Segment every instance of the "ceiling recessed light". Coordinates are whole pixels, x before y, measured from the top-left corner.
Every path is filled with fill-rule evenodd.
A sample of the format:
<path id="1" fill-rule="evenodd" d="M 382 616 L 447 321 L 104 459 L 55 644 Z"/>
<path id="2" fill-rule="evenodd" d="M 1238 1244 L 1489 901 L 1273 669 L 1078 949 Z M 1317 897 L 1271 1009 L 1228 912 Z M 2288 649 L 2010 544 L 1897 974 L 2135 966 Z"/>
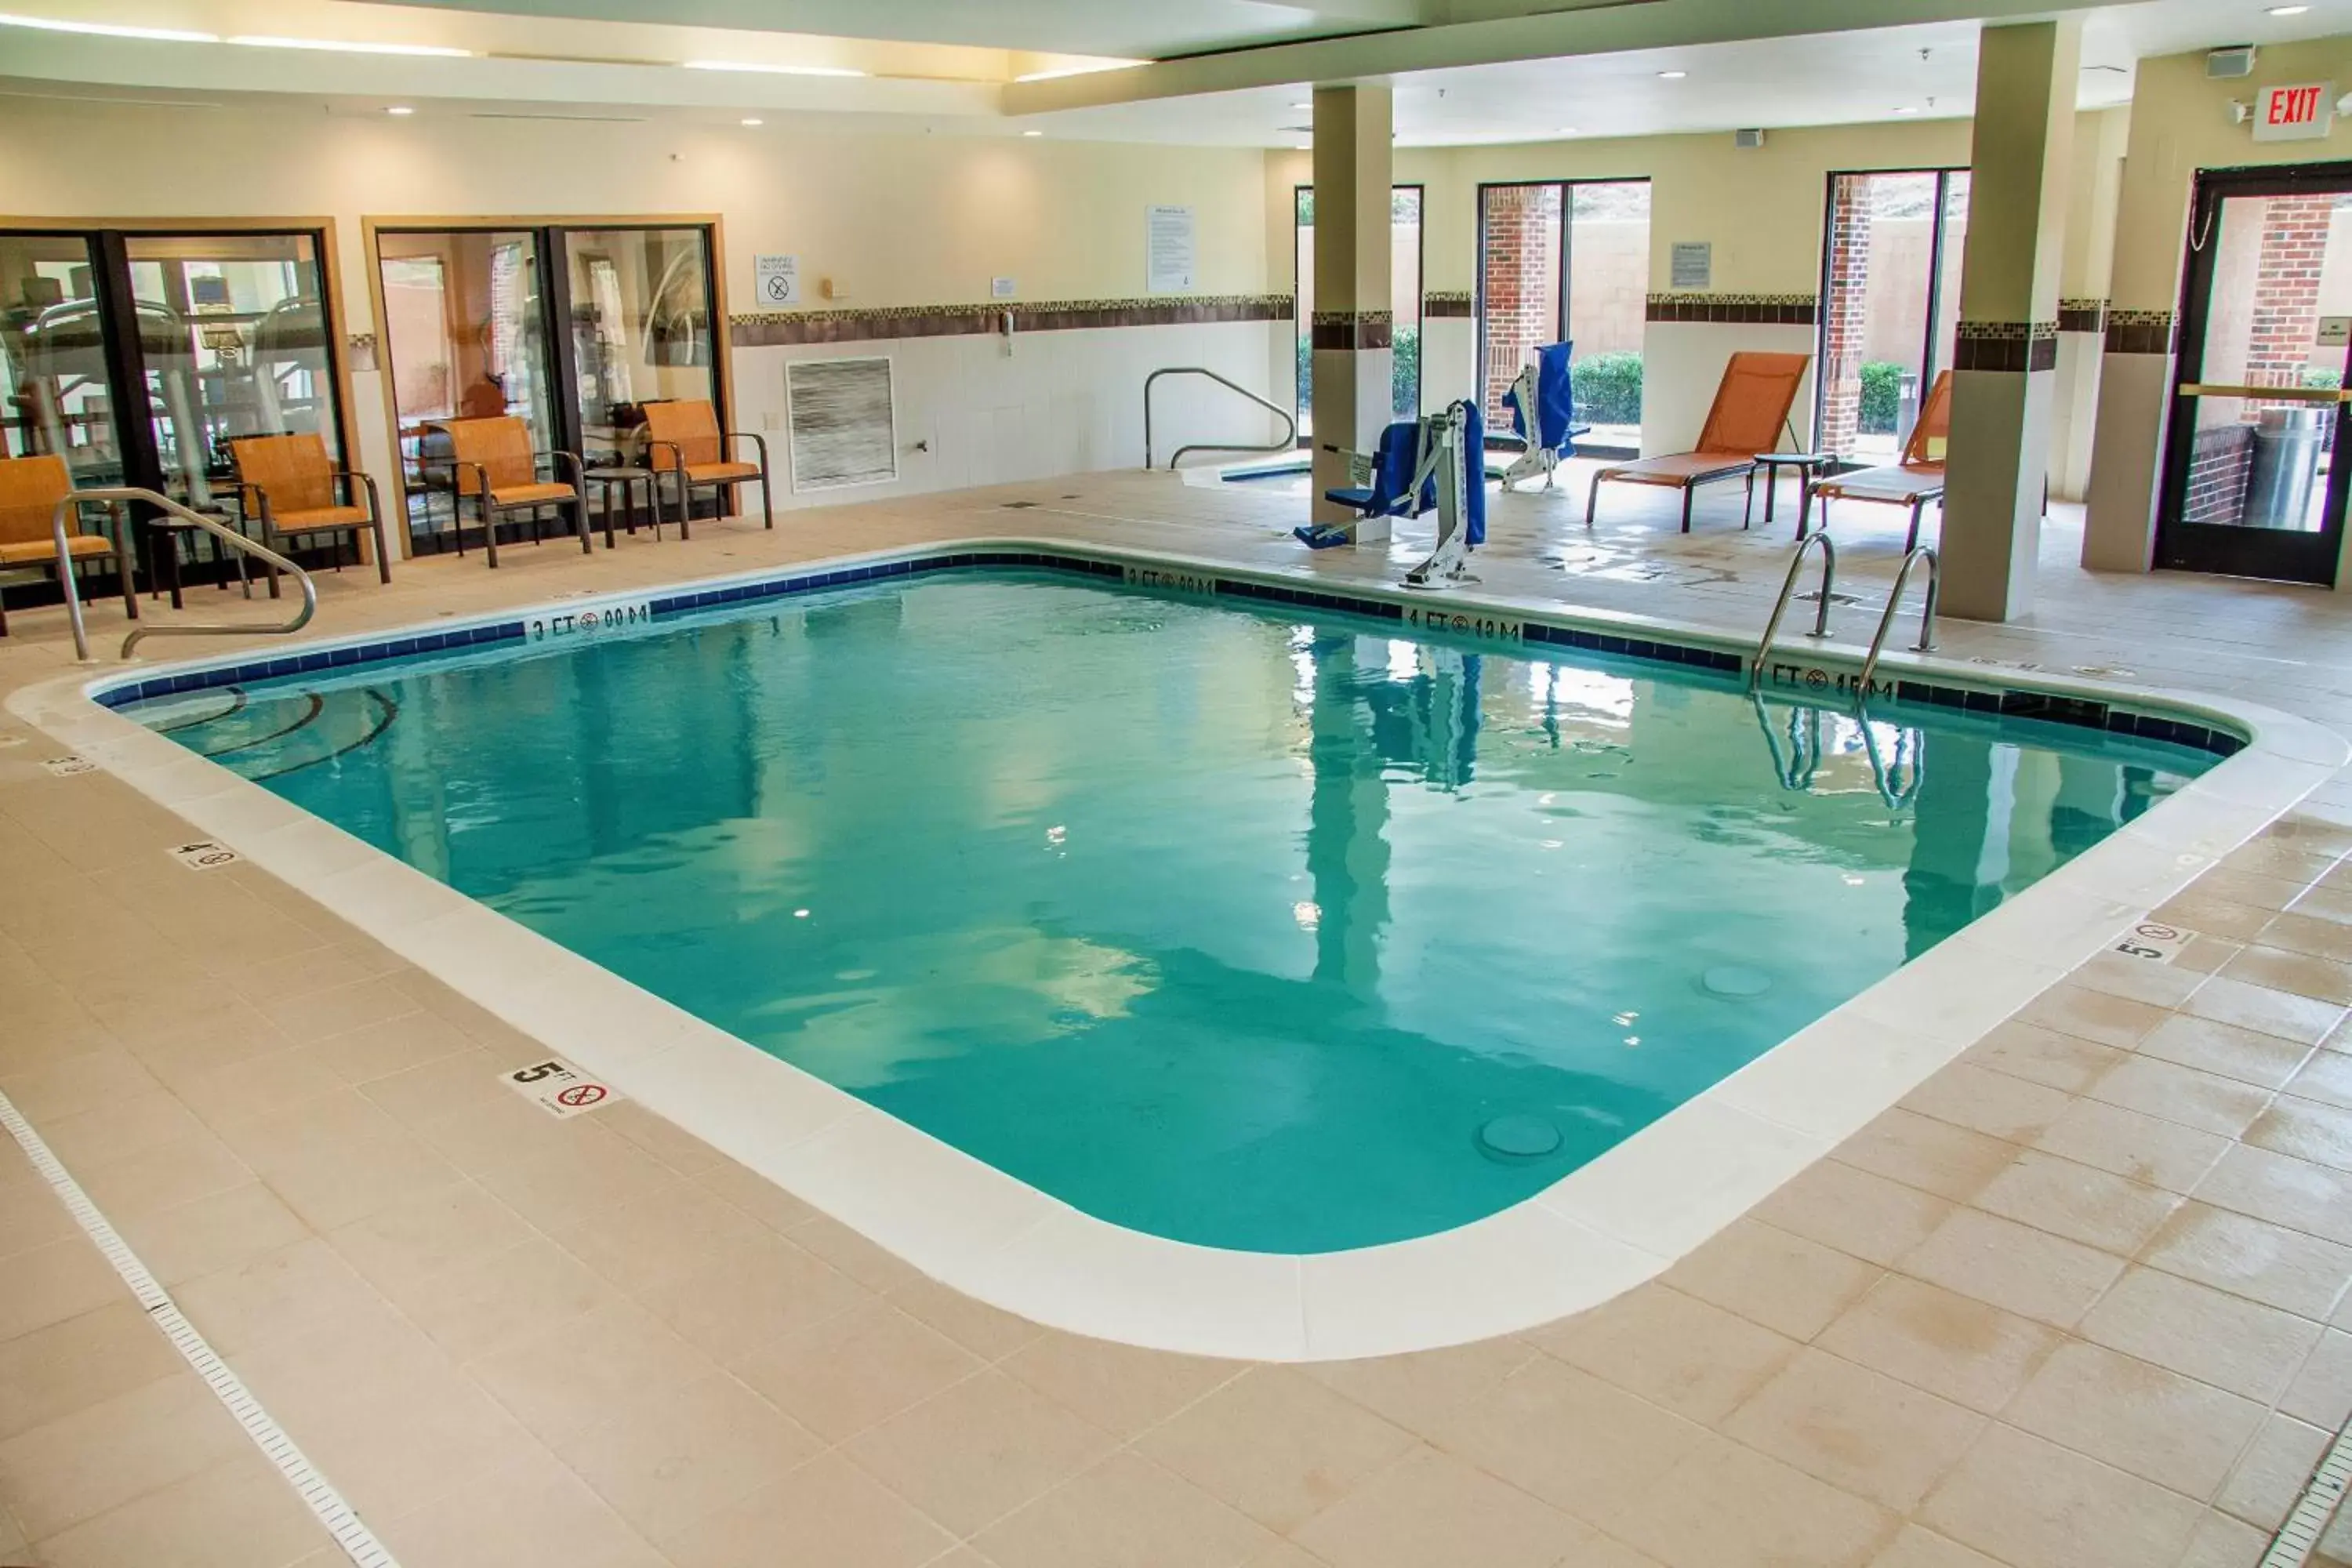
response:
<path id="1" fill-rule="evenodd" d="M 1288 106 L 1293 110 L 1311 110 L 1312 107 L 1311 102 L 1294 102 Z"/>
<path id="2" fill-rule="evenodd" d="M 1043 130 L 1031 129 L 1023 131 L 1022 135 L 1025 138 L 1036 138 L 1044 136 Z"/>
<path id="3" fill-rule="evenodd" d="M 1916 115 L 1921 111 L 1915 106 L 1898 106 L 1893 110 L 1893 113 L 1902 116 Z"/>
<path id="4" fill-rule="evenodd" d="M 1685 79 L 1688 74 L 1686 70 L 1677 69 L 1664 69 L 1657 73 L 1660 79 L 1670 80 L 1677 80 Z"/>
<path id="5" fill-rule="evenodd" d="M 217 35 L 205 32 L 74 21 L 0 14 L 0 26 L 58 32 L 156 41 L 196 43 L 216 43 L 221 41 Z"/>
<path id="6" fill-rule="evenodd" d="M 682 61 L 683 68 L 703 70 L 758 73 L 834 78 L 865 78 L 870 73 L 859 69 L 832 67 L 712 60 Z"/>
<path id="7" fill-rule="evenodd" d="M 2306 5 L 2285 5 L 2269 7 L 2266 14 L 2274 17 L 2290 17 L 2306 14 L 2311 8 Z"/>
<path id="8" fill-rule="evenodd" d="M 1553 134 L 1562 136 L 1568 136 L 1579 134 L 1579 127 L 1569 126 L 1558 128 Z"/>
<path id="9" fill-rule="evenodd" d="M 384 112 L 389 115 L 398 117 L 413 116 L 414 110 L 412 107 L 404 105 L 394 105 L 386 107 Z"/>
<path id="10" fill-rule="evenodd" d="M 385 55 L 447 58 L 469 57 L 471 51 L 457 47 L 397 43 L 357 42 L 299 38 L 263 36 L 236 36 L 225 40 L 231 44 L 248 47 Z"/>
<path id="11" fill-rule="evenodd" d="M 755 128 L 761 126 L 764 122 L 761 118 L 743 118 L 740 122 L 743 127 Z"/>

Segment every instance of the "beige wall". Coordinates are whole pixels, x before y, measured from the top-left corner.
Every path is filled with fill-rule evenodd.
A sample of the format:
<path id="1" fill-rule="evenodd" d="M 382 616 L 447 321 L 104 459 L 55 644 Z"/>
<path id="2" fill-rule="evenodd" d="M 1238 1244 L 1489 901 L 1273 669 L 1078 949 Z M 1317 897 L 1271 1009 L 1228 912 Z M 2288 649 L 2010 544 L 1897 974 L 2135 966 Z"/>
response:
<path id="1" fill-rule="evenodd" d="M 992 275 L 1012 274 L 1027 300 L 1141 296 L 1146 212 L 1150 204 L 1191 204 L 1198 212 L 1201 293 L 1255 292 L 1265 278 L 1265 227 L 1257 216 L 1263 156 L 1257 151 L 796 130 L 477 120 L 469 117 L 348 118 L 290 110 L 118 108 L 0 100 L 0 216 L 329 214 L 340 221 L 347 268 L 357 268 L 361 216 L 721 213 L 727 223 L 729 291 L 735 310 L 751 309 L 752 254 L 771 250 L 798 255 L 804 280 L 833 277 L 848 285 L 851 306 L 985 301 Z"/>

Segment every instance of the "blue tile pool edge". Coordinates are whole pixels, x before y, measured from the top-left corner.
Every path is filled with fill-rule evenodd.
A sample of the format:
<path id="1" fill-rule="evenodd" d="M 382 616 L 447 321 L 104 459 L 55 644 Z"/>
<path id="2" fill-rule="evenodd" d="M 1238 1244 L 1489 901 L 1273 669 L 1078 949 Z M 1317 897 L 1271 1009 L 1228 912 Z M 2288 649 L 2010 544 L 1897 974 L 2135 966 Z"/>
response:
<path id="1" fill-rule="evenodd" d="M 1111 579 L 1146 590 L 1222 596 L 1391 620 L 1416 630 L 1570 649 L 1739 677 L 1748 673 L 1748 656 L 1699 640 L 1697 634 L 1636 635 L 1570 615 L 1526 616 L 1509 608 L 1286 579 L 1226 565 L 1038 542 L 962 542 L 687 583 L 662 588 L 555 601 L 508 614 L 431 627 L 415 626 L 299 646 L 287 654 L 174 663 L 151 674 L 102 677 L 85 689 L 89 699 L 108 708 L 194 690 L 504 642 L 587 634 L 614 616 L 632 626 L 681 613 L 948 571 L 1024 568 Z M 1958 682 L 1897 674 L 1873 681 L 1870 696 L 1998 716 L 2027 718 L 2179 745 L 2227 759 L 2243 749 L 2252 736 L 2218 714 L 2110 700 L 2094 688 L 2062 689 L 2033 682 Z M 1852 697 L 1858 670 L 1844 660 L 1776 648 L 1768 658 L 1764 684 L 1787 695 Z"/>

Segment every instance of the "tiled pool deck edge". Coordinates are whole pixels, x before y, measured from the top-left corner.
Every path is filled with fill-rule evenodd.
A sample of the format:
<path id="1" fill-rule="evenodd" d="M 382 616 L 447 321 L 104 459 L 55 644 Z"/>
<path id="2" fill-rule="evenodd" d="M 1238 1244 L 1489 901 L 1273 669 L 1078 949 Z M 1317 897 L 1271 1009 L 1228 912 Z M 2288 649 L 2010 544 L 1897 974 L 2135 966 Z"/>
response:
<path id="1" fill-rule="evenodd" d="M 1045 1324 L 1154 1348 L 1273 1361 L 1339 1359 L 1465 1342 L 1587 1310 L 1654 1276 L 1842 1141 L 2332 774 L 2348 748 L 2319 725 L 2254 706 L 2040 677 L 1998 684 L 2083 701 L 2139 703 L 2251 737 L 2243 750 L 2163 806 L 1538 1197 L 1461 1229 L 1392 1246 L 1300 1258 L 1191 1247 L 1095 1221 L 700 1022 L 94 702 L 87 674 L 18 691 L 11 709 L 531 1035 L 954 1288 Z M 519 616 L 574 615 L 612 601 L 677 600 L 790 578 L 821 588 L 877 565 L 988 552 L 1031 552 L 1286 589 L 1317 608 L 1388 603 L 1463 631 L 1497 621 L 1573 626 L 1592 635 L 1728 652 L 1741 639 L 1721 629 L 1482 595 L 1423 595 L 1325 584 L 1213 560 L 993 536 L 722 577 L 646 593 L 560 601 Z M 299 646 L 296 659 L 386 643 L 511 624 L 515 612 Z M 1948 664 L 1891 658 L 1884 668 L 1961 687 L 1992 684 Z M 254 665 L 249 654 L 134 675 L 132 686 Z"/>

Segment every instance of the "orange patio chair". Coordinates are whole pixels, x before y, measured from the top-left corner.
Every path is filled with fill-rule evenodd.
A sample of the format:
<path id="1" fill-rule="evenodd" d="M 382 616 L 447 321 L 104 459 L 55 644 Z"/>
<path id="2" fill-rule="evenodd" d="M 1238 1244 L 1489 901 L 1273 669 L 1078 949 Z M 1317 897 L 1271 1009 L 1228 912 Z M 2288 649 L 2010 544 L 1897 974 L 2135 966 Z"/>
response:
<path id="1" fill-rule="evenodd" d="M 1734 478 L 1745 479 L 1752 491 L 1757 455 L 1771 449 L 1780 437 L 1811 356 L 1808 354 L 1751 351 L 1732 353 L 1695 450 L 1601 468 L 1594 475 L 1588 499 L 1587 528 L 1591 527 L 1601 482 L 1611 480 L 1675 488 L 1682 490 L 1681 531 L 1690 532 L 1693 497 L 1697 485 Z"/>
<path id="2" fill-rule="evenodd" d="M 656 474 L 677 475 L 681 537 L 685 537 L 692 490 L 705 487 L 725 493 L 722 509 L 732 510 L 734 486 L 756 480 L 761 487 L 765 527 L 773 529 L 773 517 L 768 452 L 763 437 L 754 433 L 721 431 L 713 404 L 707 400 L 666 400 L 642 404 L 649 463 Z M 728 458 L 727 443 L 749 440 L 759 454 L 756 464 Z"/>
<path id="3" fill-rule="evenodd" d="M 239 506 L 247 518 L 258 523 L 261 543 L 271 548 L 305 544 L 318 535 L 349 535 L 355 550 L 361 530 L 372 531 L 381 582 L 390 583 L 389 559 L 377 487 L 370 476 L 336 467 L 318 433 L 301 433 L 234 438 L 227 443 L 236 478 Z M 280 593 L 275 566 L 267 568 L 271 596 Z M 340 547 L 335 563 L 341 568 Z"/>
<path id="4" fill-rule="evenodd" d="M 463 510 L 467 498 L 471 497 L 483 524 L 488 565 L 498 566 L 497 528 L 503 515 L 520 510 L 529 512 L 533 543 L 540 542 L 539 520 L 546 508 L 570 507 L 583 553 L 592 549 L 582 465 L 575 453 L 533 450 L 529 425 L 520 417 L 506 416 L 432 420 L 451 445 L 446 462 L 452 490 L 453 522 L 462 555 Z M 541 476 L 542 460 L 549 475 L 560 475 L 569 464 L 570 482 Z"/>
<path id="5" fill-rule="evenodd" d="M 1839 498 L 1908 506 L 1910 513 L 1906 552 L 1917 546 L 1924 506 L 1933 500 L 1940 505 L 1945 490 L 1945 457 L 1949 436 L 1951 372 L 1939 373 L 1921 409 L 1897 463 L 1859 469 L 1815 481 L 1811 494 L 1822 504 L 1822 528 L 1828 528 L 1828 501 Z"/>
<path id="6" fill-rule="evenodd" d="M 39 565 L 56 570 L 66 593 L 75 594 L 74 563 L 105 557 L 115 563 L 128 616 L 137 619 L 138 608 L 127 532 L 120 539 L 81 531 L 79 504 L 71 510 L 62 550 L 57 541 L 54 520 L 58 504 L 74 492 L 71 473 L 61 456 L 45 454 L 17 458 L 0 458 L 0 569 Z M 0 637 L 7 634 L 5 606 L 0 606 Z"/>

